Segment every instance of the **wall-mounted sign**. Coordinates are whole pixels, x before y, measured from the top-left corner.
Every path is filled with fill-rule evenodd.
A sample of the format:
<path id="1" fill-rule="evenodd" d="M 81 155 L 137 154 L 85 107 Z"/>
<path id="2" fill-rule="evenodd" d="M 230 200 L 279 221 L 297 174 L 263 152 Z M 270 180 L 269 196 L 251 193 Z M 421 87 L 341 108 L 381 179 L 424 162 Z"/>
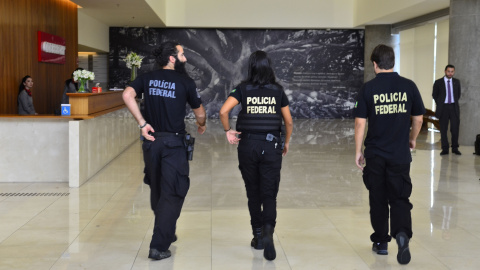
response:
<path id="1" fill-rule="evenodd" d="M 65 52 L 66 48 L 65 44 L 65 40 L 61 37 L 38 31 L 38 62 L 44 62 L 61 64 L 65 64 Z"/>

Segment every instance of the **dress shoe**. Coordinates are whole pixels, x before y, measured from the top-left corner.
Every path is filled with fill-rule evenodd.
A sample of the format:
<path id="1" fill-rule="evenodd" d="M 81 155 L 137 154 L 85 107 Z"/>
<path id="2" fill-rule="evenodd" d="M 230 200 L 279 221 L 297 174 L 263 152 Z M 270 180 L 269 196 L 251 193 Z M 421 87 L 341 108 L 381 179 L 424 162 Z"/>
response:
<path id="1" fill-rule="evenodd" d="M 449 153 L 449 151 L 447 150 L 442 150 L 440 154 L 441 155 L 448 155 Z"/>
<path id="2" fill-rule="evenodd" d="M 452 152 L 453 153 L 457 155 L 461 155 L 461 152 L 457 149 L 453 149 Z"/>
<path id="3" fill-rule="evenodd" d="M 156 249 L 150 249 L 148 258 L 155 260 L 161 260 L 167 258 L 171 256 L 171 252 L 169 250 L 165 251 L 160 251 Z"/>
<path id="4" fill-rule="evenodd" d="M 401 232 L 396 235 L 396 241 L 398 245 L 398 249 L 397 260 L 400 264 L 407 264 L 409 263 L 411 259 L 411 255 L 409 249 L 409 239 L 405 232 Z"/>

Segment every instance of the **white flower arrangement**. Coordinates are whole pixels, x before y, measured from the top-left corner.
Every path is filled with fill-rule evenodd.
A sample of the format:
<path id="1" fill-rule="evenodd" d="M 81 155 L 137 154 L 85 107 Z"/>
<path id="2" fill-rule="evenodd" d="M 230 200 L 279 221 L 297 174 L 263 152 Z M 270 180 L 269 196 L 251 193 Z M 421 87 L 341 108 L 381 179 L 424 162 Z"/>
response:
<path id="1" fill-rule="evenodd" d="M 73 76 L 75 81 L 85 80 L 94 80 L 95 78 L 95 76 L 93 72 L 85 70 L 78 70 L 73 72 Z"/>
<path id="2" fill-rule="evenodd" d="M 126 61 L 126 66 L 130 69 L 135 66 L 136 67 L 139 69 L 140 69 L 142 61 L 144 57 L 133 52 L 130 52 L 123 60 L 125 63 Z"/>

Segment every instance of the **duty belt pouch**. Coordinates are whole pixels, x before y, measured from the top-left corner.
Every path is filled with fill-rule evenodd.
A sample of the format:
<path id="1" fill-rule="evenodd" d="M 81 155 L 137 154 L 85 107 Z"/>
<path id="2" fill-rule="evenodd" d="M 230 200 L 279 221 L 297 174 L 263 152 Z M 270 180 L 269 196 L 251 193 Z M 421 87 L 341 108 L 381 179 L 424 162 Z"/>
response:
<path id="1" fill-rule="evenodd" d="M 189 161 L 193 160 L 193 155 L 195 140 L 195 138 L 190 135 L 192 134 L 186 133 L 184 139 L 185 146 L 187 151 L 187 158 Z"/>

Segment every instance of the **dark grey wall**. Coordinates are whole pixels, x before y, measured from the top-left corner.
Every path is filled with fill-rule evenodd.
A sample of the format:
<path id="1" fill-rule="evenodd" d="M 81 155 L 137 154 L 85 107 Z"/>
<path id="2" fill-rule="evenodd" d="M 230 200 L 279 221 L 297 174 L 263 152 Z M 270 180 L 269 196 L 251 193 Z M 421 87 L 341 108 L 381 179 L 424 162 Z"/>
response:
<path id="1" fill-rule="evenodd" d="M 130 77 L 130 71 L 122 60 L 131 51 L 147 57 L 143 60 L 139 75 L 157 68 L 151 52 L 162 42 L 168 40 L 177 40 L 184 46 L 189 74 L 196 82 L 209 118 L 218 118 L 219 109 L 232 89 L 246 77 L 246 67 L 249 55 L 256 50 L 264 50 L 269 54 L 278 80 L 284 87 L 290 103 L 293 118 L 351 118 L 354 101 L 357 93 L 363 82 L 364 56 L 364 30 L 304 30 L 212 29 L 110 28 L 109 87 L 125 87 Z"/>
<path id="2" fill-rule="evenodd" d="M 396 63 L 397 63 L 399 59 L 398 46 L 399 35 L 392 35 L 392 29 L 391 25 L 367 25 L 365 28 L 365 61 L 366 63 L 364 73 L 364 81 L 366 82 L 376 77 L 375 76 L 373 65 L 370 60 L 370 57 L 373 50 L 377 45 L 382 44 L 390 46 L 395 49 Z"/>
<path id="3" fill-rule="evenodd" d="M 455 77 L 461 81 L 461 97 L 459 101 L 460 109 L 460 128 L 459 141 L 460 145 L 473 145 L 476 139 L 476 135 L 480 133 L 480 83 L 479 76 L 480 48 L 480 1 L 462 0 L 450 1 L 449 44 L 449 63 L 455 65 Z"/>

